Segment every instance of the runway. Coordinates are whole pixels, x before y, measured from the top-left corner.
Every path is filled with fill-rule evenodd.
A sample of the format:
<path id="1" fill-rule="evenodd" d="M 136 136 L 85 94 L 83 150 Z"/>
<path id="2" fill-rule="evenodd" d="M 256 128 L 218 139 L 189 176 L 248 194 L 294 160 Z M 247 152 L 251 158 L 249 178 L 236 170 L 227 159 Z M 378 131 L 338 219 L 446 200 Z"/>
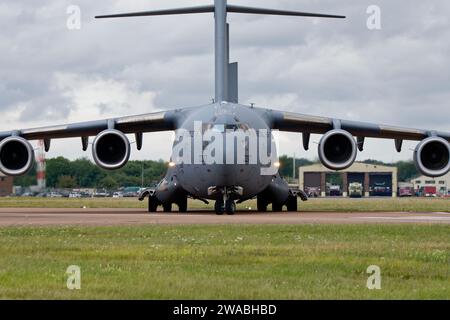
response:
<path id="1" fill-rule="evenodd" d="M 372 213 L 348 213 L 326 212 L 273 213 L 239 212 L 233 216 L 217 216 L 212 212 L 191 212 L 187 214 L 180 214 L 176 213 L 166 214 L 162 213 L 150 214 L 141 209 L 68 209 L 0 208 L 0 227 L 23 226 L 109 226 L 132 225 L 177 225 L 200 224 L 210 225 L 231 224 L 411 224 L 415 223 L 426 224 L 450 224 L 450 212 L 420 213 L 398 213 L 394 212 Z"/>

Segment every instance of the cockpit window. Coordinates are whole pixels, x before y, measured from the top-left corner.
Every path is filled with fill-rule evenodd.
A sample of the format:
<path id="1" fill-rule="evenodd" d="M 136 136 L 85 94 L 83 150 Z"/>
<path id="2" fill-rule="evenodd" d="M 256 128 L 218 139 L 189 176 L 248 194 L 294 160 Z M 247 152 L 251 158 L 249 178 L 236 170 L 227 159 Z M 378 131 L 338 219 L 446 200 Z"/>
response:
<path id="1" fill-rule="evenodd" d="M 228 124 L 230 125 L 226 125 L 226 130 L 229 131 L 235 131 L 239 129 L 239 126 L 236 124 Z"/>
<path id="2" fill-rule="evenodd" d="M 224 133 L 225 133 L 225 125 L 223 124 L 214 124 L 211 130 L 215 132 Z"/>
<path id="3" fill-rule="evenodd" d="M 247 131 L 250 127 L 246 124 L 242 123 L 239 123 L 235 124 L 204 124 L 203 128 L 203 132 L 210 130 L 220 133 L 224 133 L 228 131 L 239 131 L 237 130 Z"/>

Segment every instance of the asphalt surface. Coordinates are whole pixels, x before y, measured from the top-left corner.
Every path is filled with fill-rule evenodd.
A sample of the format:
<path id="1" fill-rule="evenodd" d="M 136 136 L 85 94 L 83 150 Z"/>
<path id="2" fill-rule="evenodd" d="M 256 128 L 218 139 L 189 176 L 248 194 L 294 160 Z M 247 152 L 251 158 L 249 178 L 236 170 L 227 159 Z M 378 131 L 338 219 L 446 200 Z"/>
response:
<path id="1" fill-rule="evenodd" d="M 393 212 L 373 213 L 329 213 L 308 212 L 290 213 L 273 213 L 239 212 L 233 216 L 217 216 L 212 212 L 191 212 L 187 214 L 180 214 L 176 213 L 166 214 L 162 213 L 150 214 L 144 210 L 134 209 L 66 209 L 0 208 L 0 227 L 17 226 L 64 226 L 68 225 L 81 226 L 108 226 L 131 225 L 176 225 L 199 224 L 211 225 L 218 224 L 409 224 L 413 223 L 432 224 L 450 224 L 450 212 L 397 213 Z"/>

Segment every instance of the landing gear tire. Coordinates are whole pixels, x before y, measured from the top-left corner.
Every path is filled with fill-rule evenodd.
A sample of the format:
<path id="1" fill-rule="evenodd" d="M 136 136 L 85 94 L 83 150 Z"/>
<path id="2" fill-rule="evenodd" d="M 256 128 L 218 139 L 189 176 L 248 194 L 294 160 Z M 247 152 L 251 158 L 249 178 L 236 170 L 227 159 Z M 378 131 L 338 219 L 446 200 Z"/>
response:
<path id="1" fill-rule="evenodd" d="M 257 199 L 257 208 L 258 212 L 267 212 L 267 202 L 263 199 L 261 198 L 263 197 L 258 196 Z"/>
<path id="2" fill-rule="evenodd" d="M 287 211 L 290 212 L 296 212 L 298 211 L 298 207 L 297 198 L 296 196 L 289 196 L 286 206 L 287 206 Z"/>
<path id="3" fill-rule="evenodd" d="M 164 212 L 167 213 L 171 213 L 172 211 L 172 204 L 164 204 L 163 207 Z"/>
<path id="4" fill-rule="evenodd" d="M 226 203 L 226 208 L 225 208 L 227 215 L 234 215 L 236 211 L 236 203 L 232 200 L 228 200 Z"/>
<path id="5" fill-rule="evenodd" d="M 273 203 L 272 206 L 272 211 L 275 212 L 282 212 L 283 210 L 283 205 Z"/>
<path id="6" fill-rule="evenodd" d="M 178 204 L 180 214 L 181 213 L 187 213 L 188 209 L 188 200 L 186 196 L 185 198 L 183 198 Z"/>
<path id="7" fill-rule="evenodd" d="M 151 213 L 156 213 L 158 209 L 158 201 L 155 197 L 149 196 L 148 201 L 148 212 Z"/>
<path id="8" fill-rule="evenodd" d="M 225 212 L 224 204 L 223 200 L 217 200 L 215 203 L 215 209 L 216 215 L 223 215 Z"/>

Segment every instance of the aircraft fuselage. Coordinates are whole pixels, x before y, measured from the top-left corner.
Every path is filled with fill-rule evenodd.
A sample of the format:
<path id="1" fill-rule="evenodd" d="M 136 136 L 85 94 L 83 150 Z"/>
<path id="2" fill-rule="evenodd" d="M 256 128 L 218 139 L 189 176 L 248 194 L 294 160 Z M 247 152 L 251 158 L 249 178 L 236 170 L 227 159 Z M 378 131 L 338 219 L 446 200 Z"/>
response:
<path id="1" fill-rule="evenodd" d="M 216 199 L 217 195 L 212 192 L 212 188 L 238 188 L 241 192 L 234 195 L 234 199 L 249 199 L 259 194 L 266 189 L 278 173 L 277 154 L 275 139 L 264 115 L 253 108 L 237 104 L 227 103 L 221 103 L 202 107 L 192 110 L 180 120 L 173 149 L 172 160 L 170 169 L 166 178 L 168 184 L 176 184 L 194 197 L 209 199 Z"/>

